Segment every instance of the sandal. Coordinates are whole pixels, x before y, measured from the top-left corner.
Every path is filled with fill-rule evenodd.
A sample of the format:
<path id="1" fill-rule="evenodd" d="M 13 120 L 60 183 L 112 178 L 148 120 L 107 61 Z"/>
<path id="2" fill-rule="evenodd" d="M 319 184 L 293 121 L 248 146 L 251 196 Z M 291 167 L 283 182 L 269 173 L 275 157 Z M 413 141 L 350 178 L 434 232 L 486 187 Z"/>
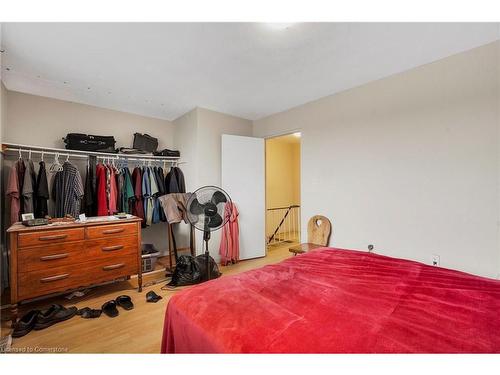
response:
<path id="1" fill-rule="evenodd" d="M 111 300 L 102 305 L 102 310 L 107 316 L 112 318 L 118 316 L 119 314 L 115 300 Z"/>
<path id="2" fill-rule="evenodd" d="M 102 310 L 96 309 L 92 309 L 88 307 L 86 307 L 77 311 L 77 315 L 79 315 L 83 318 L 87 319 L 96 318 L 100 317 Z"/>
<path id="3" fill-rule="evenodd" d="M 130 296 L 124 295 L 118 296 L 115 300 L 118 306 L 119 306 L 126 310 L 130 310 L 134 308 L 134 304 L 133 304 Z"/>
<path id="4" fill-rule="evenodd" d="M 147 302 L 151 302 L 155 303 L 162 299 L 162 297 L 158 295 L 153 291 L 149 291 L 146 295 L 146 300 Z"/>

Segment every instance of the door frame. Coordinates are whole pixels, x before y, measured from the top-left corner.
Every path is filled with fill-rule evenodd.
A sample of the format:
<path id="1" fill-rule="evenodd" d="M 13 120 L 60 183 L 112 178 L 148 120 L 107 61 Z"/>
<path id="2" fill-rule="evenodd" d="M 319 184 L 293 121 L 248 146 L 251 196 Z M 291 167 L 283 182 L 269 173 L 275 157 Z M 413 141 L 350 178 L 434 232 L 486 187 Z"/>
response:
<path id="1" fill-rule="evenodd" d="M 302 162 L 303 158 L 302 151 L 302 129 L 296 129 L 292 130 L 288 130 L 271 134 L 263 137 L 264 139 L 264 164 L 265 162 L 264 169 L 265 190 L 264 194 L 265 198 L 265 227 L 267 231 L 267 188 L 267 162 L 268 158 L 267 151 L 267 142 L 268 140 L 285 136 L 292 135 L 296 133 L 301 133 L 300 142 L 300 155 L 299 159 L 300 167 L 300 187 L 299 185 L 300 193 L 300 215 L 302 216 Z M 299 239 L 301 242 L 302 236 L 302 217 L 300 219 L 301 226 L 299 230 Z M 266 253 L 268 257 L 267 233 L 266 236 L 266 247 L 265 245 Z"/>

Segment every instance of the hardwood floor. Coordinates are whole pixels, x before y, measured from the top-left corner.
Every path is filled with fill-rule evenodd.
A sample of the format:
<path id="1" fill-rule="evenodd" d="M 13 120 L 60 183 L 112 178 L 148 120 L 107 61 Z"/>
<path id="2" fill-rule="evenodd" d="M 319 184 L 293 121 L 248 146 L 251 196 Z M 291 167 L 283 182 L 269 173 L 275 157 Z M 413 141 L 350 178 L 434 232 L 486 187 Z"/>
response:
<path id="1" fill-rule="evenodd" d="M 47 347 L 50 351 L 80 353 L 159 353 L 165 309 L 169 299 L 176 292 L 188 287 L 178 288 L 166 291 L 160 288 L 165 285 L 163 272 L 154 275 L 150 275 L 144 278 L 144 287 L 142 293 L 137 292 L 135 279 L 116 283 L 95 288 L 82 298 L 75 298 L 69 301 L 62 297 L 56 297 L 19 307 L 20 316 L 32 309 L 56 303 L 68 306 L 99 308 L 108 300 L 113 299 L 122 294 L 127 294 L 131 296 L 135 306 L 133 310 L 127 311 L 119 308 L 120 315 L 115 318 L 110 318 L 102 314 L 100 318 L 94 319 L 83 319 L 77 316 L 65 322 L 59 323 L 42 331 L 33 331 L 24 337 L 13 339 L 12 349 L 47 352 Z M 269 264 L 276 263 L 291 256 L 287 246 L 270 250 L 267 257 L 244 261 L 227 267 L 221 267 L 222 277 L 242 272 Z M 157 303 L 146 303 L 145 294 L 152 289 L 164 298 Z M 8 318 L 3 312 L 1 329 L 2 337 L 10 332 L 10 322 L 4 320 Z"/>

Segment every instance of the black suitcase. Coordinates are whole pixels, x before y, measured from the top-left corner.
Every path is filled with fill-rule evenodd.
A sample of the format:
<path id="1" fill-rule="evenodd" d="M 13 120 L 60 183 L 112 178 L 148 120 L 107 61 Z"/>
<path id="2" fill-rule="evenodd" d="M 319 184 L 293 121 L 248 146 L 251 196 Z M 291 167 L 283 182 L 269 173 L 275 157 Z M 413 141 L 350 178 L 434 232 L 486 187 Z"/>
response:
<path id="1" fill-rule="evenodd" d="M 158 146 L 158 139 L 151 136 L 147 134 L 135 133 L 134 135 L 133 148 L 136 149 L 150 153 L 152 153 L 156 151 Z"/>
<path id="2" fill-rule="evenodd" d="M 115 146 L 116 142 L 113 136 L 104 136 L 90 135 L 78 133 L 68 133 L 65 139 L 64 137 L 63 139 L 65 143 L 65 148 L 74 150 L 87 151 L 101 152 L 116 153 Z"/>

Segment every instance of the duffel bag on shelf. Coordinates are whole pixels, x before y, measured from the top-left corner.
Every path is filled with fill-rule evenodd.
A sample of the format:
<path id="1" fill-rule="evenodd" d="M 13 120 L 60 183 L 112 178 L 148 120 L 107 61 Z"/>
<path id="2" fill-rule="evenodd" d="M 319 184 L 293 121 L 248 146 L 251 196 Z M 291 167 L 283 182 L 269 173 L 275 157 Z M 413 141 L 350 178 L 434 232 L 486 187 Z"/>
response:
<path id="1" fill-rule="evenodd" d="M 104 152 L 111 153 L 116 153 L 115 145 L 116 143 L 114 136 L 104 136 L 90 135 L 78 133 L 68 133 L 66 137 L 63 139 L 65 143 L 65 148 L 68 149 L 84 151 Z"/>
<path id="2" fill-rule="evenodd" d="M 164 149 L 163 150 L 154 152 L 152 153 L 156 156 L 160 156 L 175 157 L 180 157 L 180 153 L 178 150 L 174 150 Z"/>
<path id="3" fill-rule="evenodd" d="M 158 139 L 151 136 L 147 134 L 135 133 L 134 135 L 133 148 L 136 149 L 150 153 L 152 153 L 156 151 L 158 146 Z"/>

